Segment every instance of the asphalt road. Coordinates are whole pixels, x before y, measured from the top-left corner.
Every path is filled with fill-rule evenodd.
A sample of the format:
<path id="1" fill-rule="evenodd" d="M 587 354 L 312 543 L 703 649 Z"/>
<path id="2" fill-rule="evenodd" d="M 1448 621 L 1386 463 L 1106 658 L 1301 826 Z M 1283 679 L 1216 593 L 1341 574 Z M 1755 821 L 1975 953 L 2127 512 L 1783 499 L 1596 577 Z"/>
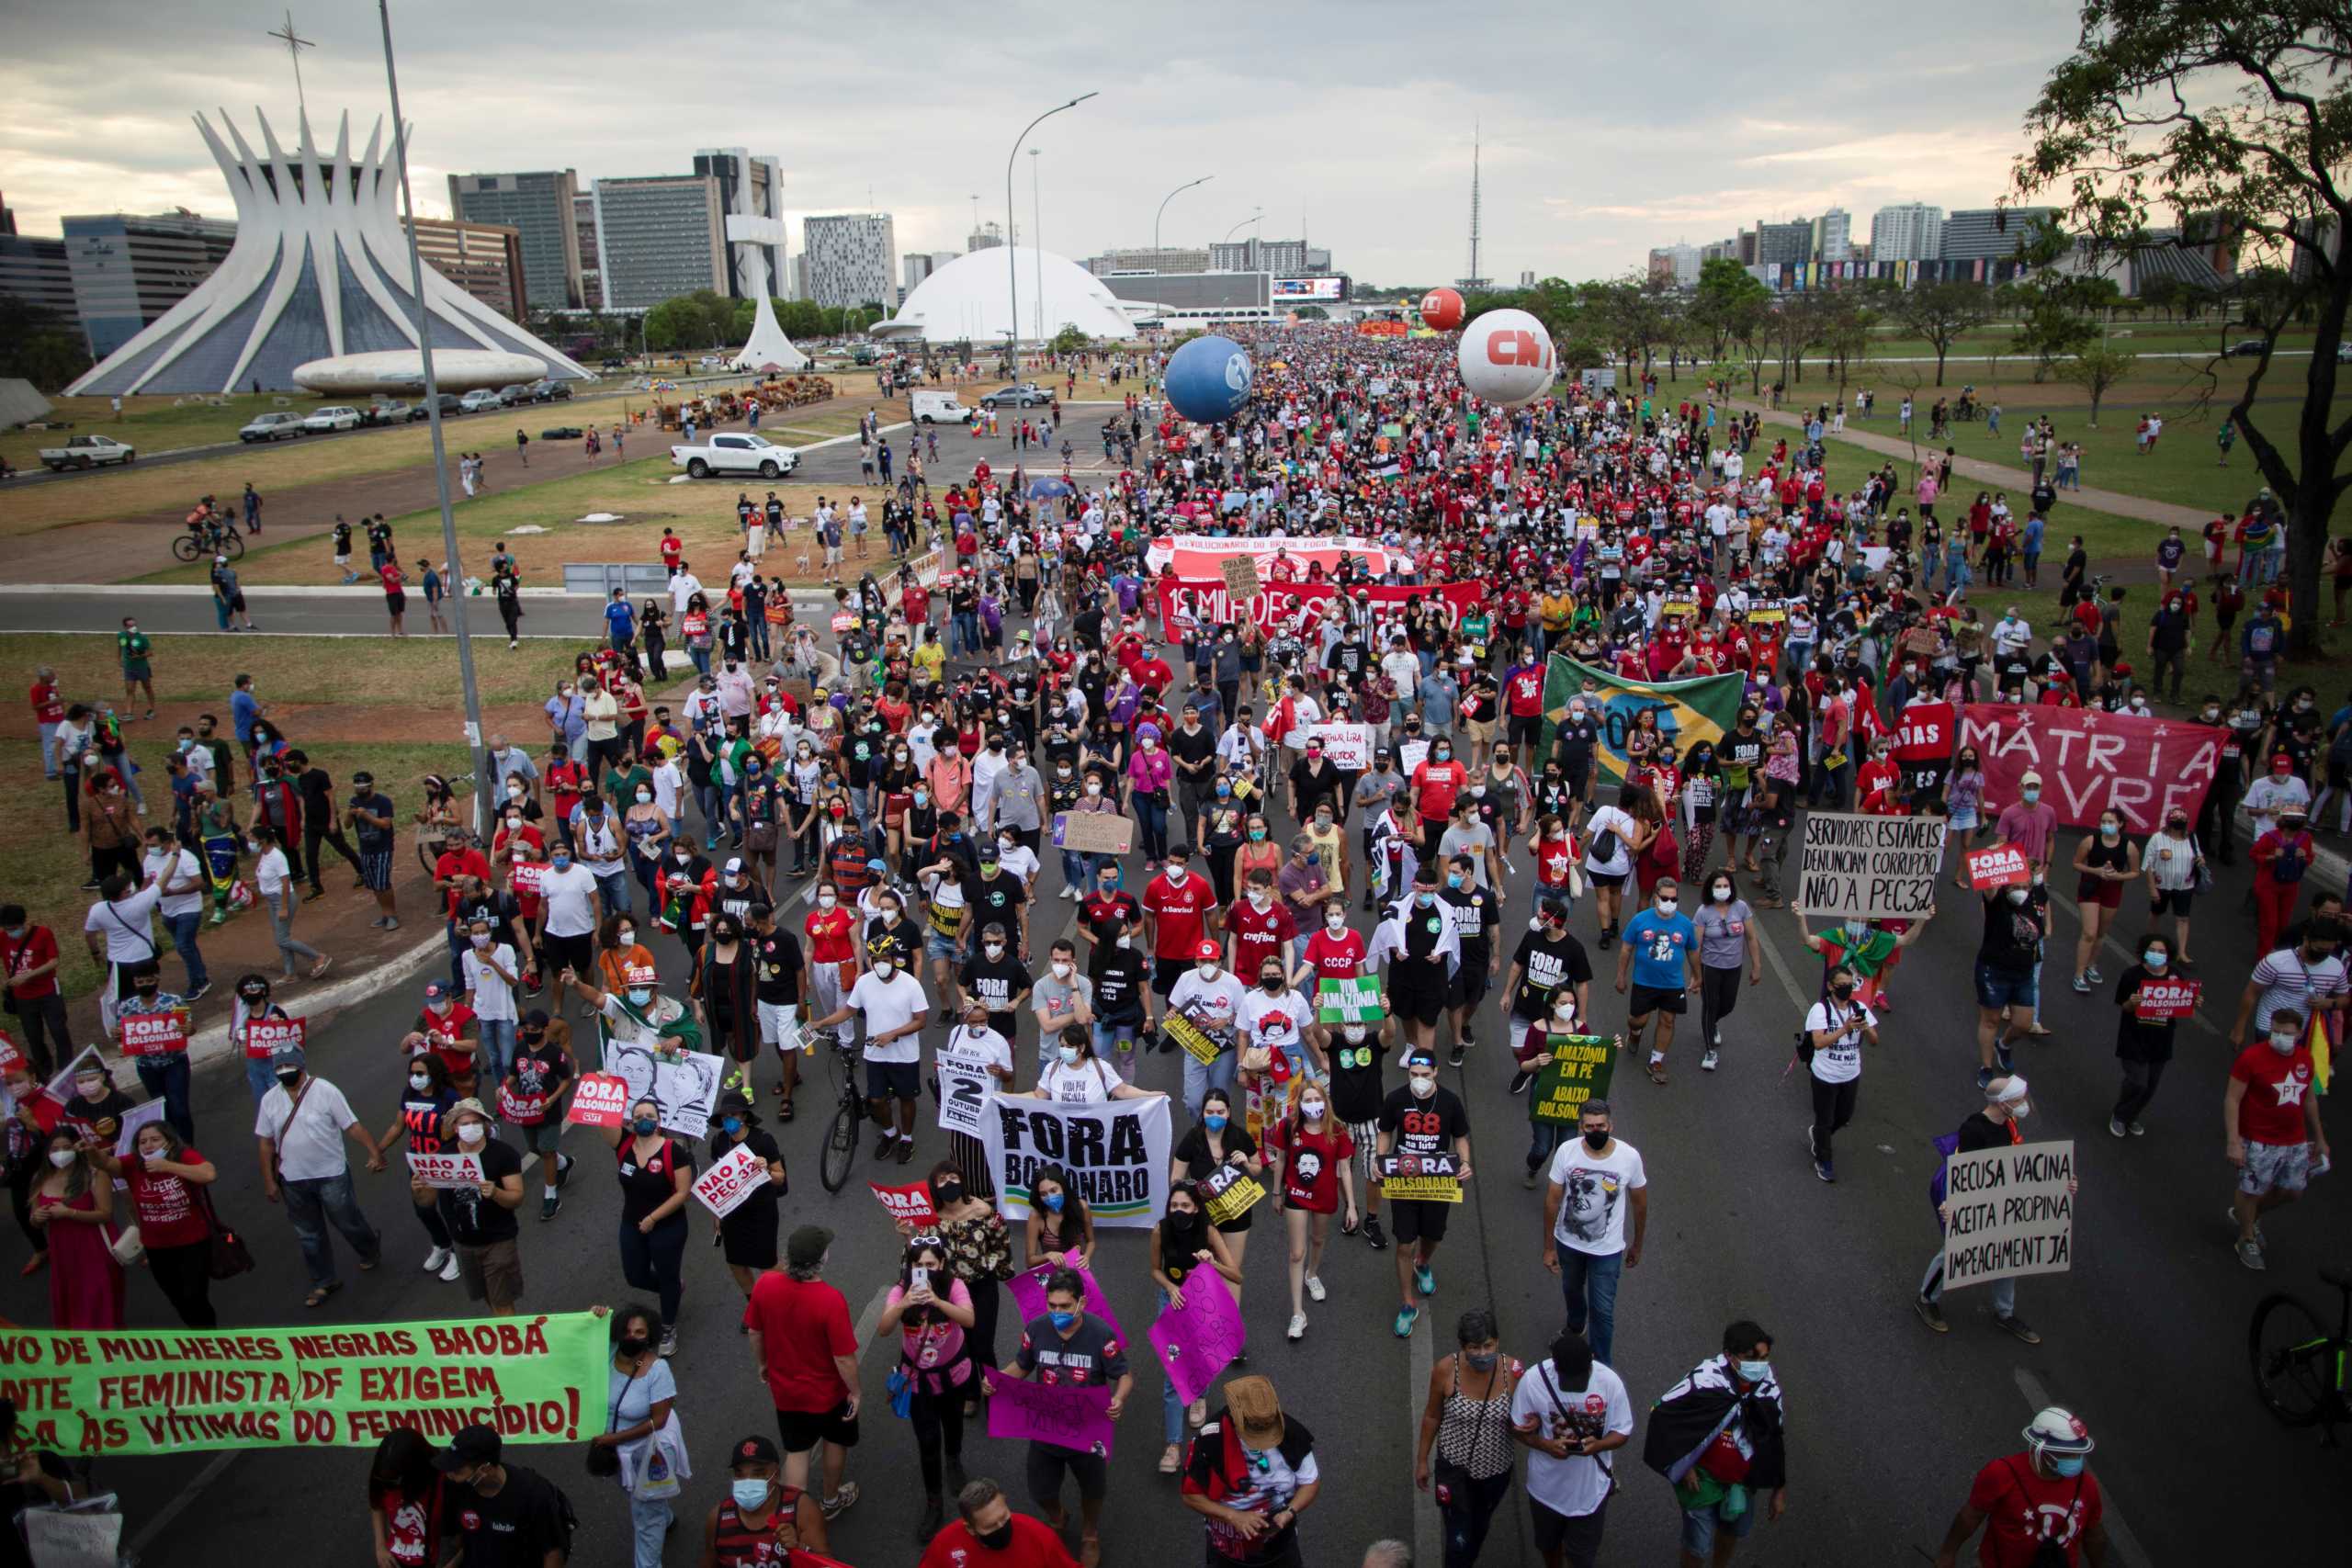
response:
<path id="1" fill-rule="evenodd" d="M 2271 1272 L 2250 1276 L 2232 1257 L 2223 1214 L 2231 1181 L 2215 1123 L 2231 1052 L 2209 1027 L 2188 1024 L 2143 1138 L 2115 1142 L 2103 1130 L 2115 1087 L 2110 1005 L 2065 989 L 2074 914 L 2064 907 L 2044 987 L 2054 1039 L 2021 1049 L 2037 1100 L 2030 1137 L 2076 1139 L 2082 1182 L 2074 1272 L 2023 1281 L 2019 1308 L 2045 1337 L 2028 1348 L 1990 1325 L 1981 1288 L 1949 1294 L 1950 1336 L 1929 1336 L 1908 1303 L 1938 1235 L 1925 1198 L 1935 1137 L 1977 1104 L 1968 976 L 1981 920 L 1972 896 L 1948 891 L 1951 903 L 1899 966 L 1882 1046 L 1869 1057 L 1834 1187 L 1815 1181 L 1803 1139 L 1810 1105 L 1787 1043 L 1819 974 L 1789 914 L 1765 914 L 1766 974 L 1727 1024 L 1722 1071 L 1697 1071 L 1691 1020 L 1665 1089 L 1623 1057 L 1615 1091 L 1618 1134 L 1644 1152 L 1651 1180 L 1649 1249 L 1621 1294 L 1614 1358 L 1640 1411 L 1745 1315 L 1770 1328 L 1791 1412 L 1792 1501 L 1784 1522 L 1759 1527 L 1743 1562 L 1880 1564 L 1929 1558 L 1978 1465 L 2019 1448 L 2018 1429 L 2041 1403 L 2065 1402 L 2089 1422 L 2120 1564 L 2233 1561 L 2255 1540 L 2275 1562 L 2339 1562 L 2352 1511 L 2344 1455 L 2275 1425 L 2255 1401 L 2244 1344 L 2254 1303 L 2282 1288 L 2330 1307 L 2314 1269 L 2343 1260 L 2352 1202 L 2339 1176 L 2269 1222 Z M 1519 1186 L 1526 1101 L 1510 1098 L 1497 1002 L 1488 1001 L 1467 1067 L 1447 1074 L 1471 1109 L 1478 1175 L 1437 1260 L 1439 1292 L 1410 1343 L 1393 1338 L 1394 1258 L 1337 1236 L 1320 1274 L 1331 1289 L 1303 1343 L 1283 1342 L 1288 1308 L 1278 1230 L 1261 1219 L 1246 1263 L 1250 1360 L 1319 1437 L 1325 1488 L 1303 1528 L 1308 1562 L 1349 1568 L 1374 1538 L 1418 1540 L 1417 1561 L 1436 1562 L 1435 1515 L 1409 1480 L 1425 1371 L 1464 1307 L 1491 1304 L 1511 1354 L 1535 1359 L 1562 1317 L 1556 1281 L 1540 1267 L 1541 1193 Z M 307 1561 L 363 1562 L 368 1547 L 362 1451 L 269 1451 L 107 1461 L 98 1480 L 119 1491 L 144 1558 L 187 1568 L 243 1568 L 300 1531 Z M 215 1291 L 229 1323 L 345 1324 L 463 1314 L 462 1291 L 417 1271 L 427 1244 L 394 1177 L 359 1177 L 364 1206 L 388 1235 L 386 1262 L 311 1314 L 291 1234 L 258 1194 L 242 1072 L 218 1066 L 197 1077 L 198 1144 L 223 1165 L 219 1208 L 250 1231 L 260 1270 Z M 773 1422 L 736 1325 L 741 1299 L 713 1252 L 690 1247 L 677 1375 L 695 1474 L 667 1562 L 694 1562 L 705 1509 L 723 1495 L 723 1447 Z M 898 1240 L 868 1194 L 870 1140 L 842 1195 L 823 1194 L 814 1157 L 828 1108 L 820 1077 L 780 1135 L 793 1175 L 784 1227 L 816 1220 L 839 1232 L 829 1275 L 869 1329 L 895 1265 Z M 555 1311 L 626 1298 L 612 1237 L 618 1203 L 596 1135 L 571 1136 L 582 1164 L 558 1220 L 522 1224 L 527 1310 Z M 864 1440 L 851 1462 L 865 1498 L 834 1525 L 833 1555 L 865 1568 L 912 1562 L 920 1490 L 912 1443 L 882 1398 L 895 1348 L 865 1343 Z M 1200 1525 L 1159 1473 L 1159 1371 L 1145 1353 L 1114 1461 L 1104 1561 L 1119 1565 L 1197 1561 Z M 402 1032 L 428 971 L 321 1031 L 311 1061 L 379 1128 L 392 1118 Z M 1607 1561 L 1670 1562 L 1679 1523 L 1666 1484 L 1639 1465 L 1637 1446 L 1621 1461 Z M 2242 865 L 2199 907 L 2199 970 L 2223 1007 L 2254 960 Z M 565 1449 L 515 1454 L 564 1483 L 581 1508 L 580 1562 L 625 1561 L 626 1505 Z M 1097 1261 L 1114 1309 L 1137 1342 L 1154 1310 L 1141 1234 L 1110 1232 Z M 1522 1493 L 1513 1491 L 1482 1561 L 1504 1568 L 1536 1565 Z M 47 1323 L 44 1283 L 0 1269 L 0 1314 Z M 974 1432 L 965 1462 L 1019 1489 L 1021 1453 Z M 159 1292 L 133 1278 L 132 1325 L 173 1326 Z M 1625 1014 L 1597 952 L 1596 1021 L 1613 1029 Z M 1524 875 L 1510 888 L 1503 932 L 1512 942 L 1531 913 Z M 1038 909 L 1036 956 L 1074 907 L 1049 896 Z M 1150 1056 L 1146 1086 L 1177 1089 L 1176 1058 Z M 894 1175 L 925 1169 L 945 1140 L 927 1124 L 917 1160 Z M 1032 1073 L 1034 1025 L 1025 1023 L 1015 1055 Z M 684 966 L 674 947 L 662 966 L 674 987 Z"/>
<path id="2" fill-rule="evenodd" d="M 1102 462 L 1101 429 L 1122 407 L 1115 401 L 1065 401 L 1065 421 L 1055 429 L 1050 448 L 1034 447 L 1016 453 L 1012 434 L 1021 412 L 1008 406 L 1000 411 L 999 435 L 976 437 L 968 427 L 943 424 L 922 428 L 903 423 L 904 402 L 885 405 L 883 434 L 892 452 L 895 476 L 903 473 L 911 441 L 937 435 L 937 461 L 926 460 L 927 476 L 936 495 L 949 481 L 963 478 L 984 457 L 1000 474 L 1021 461 L 1033 476 L 1060 472 L 1059 446 L 1066 436 L 1073 446 L 1072 469 L 1081 475 L 1114 475 L 1118 466 Z M 854 438 L 820 447 L 802 449 L 802 461 L 789 479 L 793 484 L 839 484 L 854 492 L 861 481 L 859 447 Z M 956 389 L 964 403 L 977 406 L 978 390 L 968 388 Z M 1027 412 L 1033 422 L 1045 416 L 1043 405 Z"/>

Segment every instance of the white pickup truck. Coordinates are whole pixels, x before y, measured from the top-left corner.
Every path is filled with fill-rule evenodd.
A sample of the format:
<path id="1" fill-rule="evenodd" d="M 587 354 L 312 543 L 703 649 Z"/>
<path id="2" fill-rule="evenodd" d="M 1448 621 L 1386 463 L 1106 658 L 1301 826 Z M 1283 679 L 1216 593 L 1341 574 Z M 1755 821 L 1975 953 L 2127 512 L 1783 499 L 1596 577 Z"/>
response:
<path id="1" fill-rule="evenodd" d="M 718 433 L 697 445 L 680 445 L 670 447 L 673 465 L 697 479 L 714 475 L 753 475 L 771 480 L 793 472 L 799 464 L 799 455 L 790 448 L 773 443 L 756 433 Z"/>
<path id="2" fill-rule="evenodd" d="M 111 464 L 129 464 L 135 458 L 135 447 L 103 434 L 73 435 L 63 447 L 40 449 L 40 460 L 51 470 L 62 471 L 72 468 L 86 469 Z"/>

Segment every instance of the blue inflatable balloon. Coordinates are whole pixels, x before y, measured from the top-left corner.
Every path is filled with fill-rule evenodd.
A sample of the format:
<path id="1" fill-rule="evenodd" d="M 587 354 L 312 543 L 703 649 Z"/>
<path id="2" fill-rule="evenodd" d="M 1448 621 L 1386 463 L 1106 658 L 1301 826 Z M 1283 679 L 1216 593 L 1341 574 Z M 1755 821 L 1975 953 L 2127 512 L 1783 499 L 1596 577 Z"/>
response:
<path id="1" fill-rule="evenodd" d="M 1187 420 L 1200 423 L 1215 423 L 1233 417 L 1245 406 L 1255 371 L 1248 354 L 1239 345 L 1222 336 L 1207 335 L 1184 344 L 1170 358 L 1164 381 L 1169 402 Z"/>

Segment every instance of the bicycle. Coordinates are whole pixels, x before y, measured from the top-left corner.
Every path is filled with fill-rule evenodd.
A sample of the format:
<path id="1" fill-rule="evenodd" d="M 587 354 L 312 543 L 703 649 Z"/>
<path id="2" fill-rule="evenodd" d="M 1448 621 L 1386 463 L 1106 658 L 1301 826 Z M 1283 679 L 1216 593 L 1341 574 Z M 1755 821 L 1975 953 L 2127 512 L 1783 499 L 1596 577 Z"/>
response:
<path id="1" fill-rule="evenodd" d="M 820 1150 L 820 1172 L 821 1184 L 829 1193 L 836 1193 L 846 1184 L 856 1156 L 859 1132 L 866 1117 L 866 1105 L 858 1080 L 859 1064 L 854 1041 L 836 1027 L 811 1031 L 809 1047 L 831 1046 L 831 1073 L 836 1081 L 838 1104 Z"/>
<path id="2" fill-rule="evenodd" d="M 2336 1447 L 2335 1427 L 2352 1423 L 2352 1269 L 2323 1267 L 2317 1271 L 2322 1281 L 2337 1289 L 2341 1298 L 2337 1327 L 2331 1334 L 2323 1325 L 2319 1315 L 2300 1298 L 2285 1293 L 2273 1293 L 2257 1303 L 2249 1327 L 2248 1345 L 2258 1395 L 2276 1418 L 2290 1427 L 2324 1426 L 2324 1446 Z"/>
<path id="3" fill-rule="evenodd" d="M 173 539 L 171 550 L 175 558 L 183 563 L 192 563 L 215 555 L 224 555 L 232 560 L 242 558 L 245 547 L 243 536 L 233 528 L 191 529 Z"/>

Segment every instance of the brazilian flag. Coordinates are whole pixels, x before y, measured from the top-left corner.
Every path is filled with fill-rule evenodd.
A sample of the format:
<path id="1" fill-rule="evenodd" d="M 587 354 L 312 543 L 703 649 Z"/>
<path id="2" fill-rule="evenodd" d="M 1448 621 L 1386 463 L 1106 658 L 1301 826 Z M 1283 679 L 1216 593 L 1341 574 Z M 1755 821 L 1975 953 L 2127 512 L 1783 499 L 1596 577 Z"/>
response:
<path id="1" fill-rule="evenodd" d="M 1546 666 L 1542 756 L 1550 756 L 1556 726 L 1567 716 L 1568 705 L 1589 679 L 1598 688 L 1587 703 L 1599 703 L 1603 718 L 1596 761 L 1601 778 L 1621 784 L 1626 775 L 1625 743 L 1643 710 L 1655 710 L 1658 729 L 1671 740 L 1677 759 L 1700 739 L 1717 740 L 1736 725 L 1745 693 L 1745 677 L 1733 673 L 1655 682 L 1631 681 L 1555 652 L 1549 657 Z"/>

